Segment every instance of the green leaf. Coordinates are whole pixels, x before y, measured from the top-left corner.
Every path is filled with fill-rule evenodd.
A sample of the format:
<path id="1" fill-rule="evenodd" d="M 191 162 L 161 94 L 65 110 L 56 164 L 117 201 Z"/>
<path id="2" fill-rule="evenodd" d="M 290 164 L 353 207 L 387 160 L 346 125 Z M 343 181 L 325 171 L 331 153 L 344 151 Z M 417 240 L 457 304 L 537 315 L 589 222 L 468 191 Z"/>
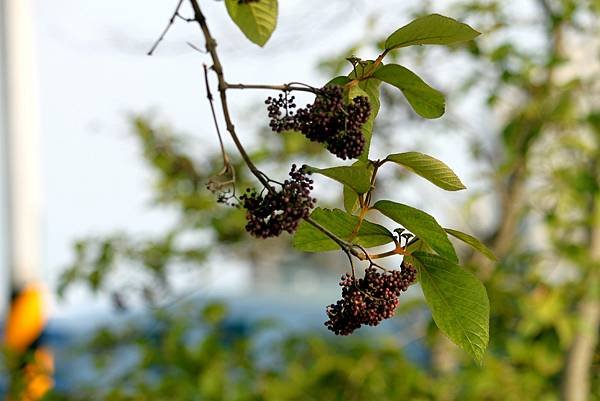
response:
<path id="1" fill-rule="evenodd" d="M 481 253 L 491 260 L 493 261 L 497 261 L 496 257 L 492 251 L 480 241 L 476 238 L 470 235 L 460 231 L 447 228 L 444 230 L 449 234 L 471 246 L 473 248 Z"/>
<path id="2" fill-rule="evenodd" d="M 471 40 L 481 34 L 466 24 L 457 21 L 451 18 L 436 14 L 432 14 L 414 20 L 408 24 L 398 29 L 388 37 L 385 43 L 386 50 L 415 45 L 433 44 L 442 45 L 446 45 Z"/>
<path id="3" fill-rule="evenodd" d="M 367 95 L 371 106 L 371 113 L 368 119 L 361 128 L 361 131 L 365 139 L 365 143 L 363 152 L 359 158 L 359 159 L 364 161 L 368 160 L 369 151 L 373 132 L 374 124 L 380 108 L 380 91 L 381 81 L 374 78 L 370 78 L 360 82 L 358 85 Z"/>
<path id="4" fill-rule="evenodd" d="M 225 0 L 225 4 L 228 12 L 231 18 L 249 40 L 261 47 L 265 45 L 276 27 L 278 14 L 278 0 L 261 0 L 256 2 L 240 3 L 236 0 Z"/>
<path id="5" fill-rule="evenodd" d="M 406 152 L 402 153 L 392 154 L 387 156 L 386 160 L 399 164 L 426 179 L 441 188 L 450 191 L 458 191 L 466 188 L 453 171 L 445 164 L 441 161 L 425 154 L 417 152 Z"/>
<path id="6" fill-rule="evenodd" d="M 416 113 L 425 118 L 433 119 L 442 116 L 445 111 L 445 102 L 444 95 L 424 82 L 419 76 L 401 65 L 391 64 L 380 68 L 372 75 L 376 78 L 400 89 Z"/>
<path id="7" fill-rule="evenodd" d="M 423 241 L 417 238 L 416 240 L 410 242 L 410 244 L 404 249 L 410 254 L 419 251 L 430 253 L 435 253 L 435 251 Z"/>
<path id="8" fill-rule="evenodd" d="M 358 217 L 350 215 L 339 209 L 327 209 L 317 208 L 311 213 L 311 218 L 340 238 L 348 241 L 359 220 Z M 318 229 L 306 221 L 302 221 L 299 226 L 294 237 L 293 242 L 294 247 L 302 251 L 309 252 L 322 252 L 340 249 L 339 245 Z M 357 236 L 352 241 L 366 248 L 387 244 L 393 241 L 393 235 L 383 226 L 363 220 Z"/>
<path id="9" fill-rule="evenodd" d="M 343 192 L 343 198 L 344 208 L 348 213 L 352 214 L 359 208 L 358 194 L 348 186 L 344 185 Z"/>
<path id="10" fill-rule="evenodd" d="M 336 77 L 335 77 L 325 84 L 325 86 L 335 85 L 340 86 L 342 86 L 346 84 L 352 80 L 349 77 L 345 76 L 338 76 Z"/>
<path id="11" fill-rule="evenodd" d="M 361 194 L 368 192 L 371 186 L 370 179 L 371 181 L 371 172 L 364 166 L 344 166 L 321 169 L 315 167 L 307 166 L 306 165 L 305 170 L 326 176 L 339 182 L 353 189 L 356 193 Z"/>
<path id="12" fill-rule="evenodd" d="M 386 200 L 382 200 L 375 203 L 372 207 L 401 225 L 414 234 L 441 256 L 451 261 L 458 262 L 457 256 L 453 246 L 449 240 L 445 231 L 432 216 L 418 209 L 402 204 Z"/>
<path id="13" fill-rule="evenodd" d="M 344 184 L 343 197 L 344 208 L 348 213 L 353 214 L 357 210 L 359 206 L 358 195 L 355 191 Z M 372 177 L 373 169 L 374 169 L 372 162 L 366 161 L 358 160 L 351 165 L 356 166 L 366 167 Z"/>
<path id="14" fill-rule="evenodd" d="M 416 252 L 411 256 L 419 273 L 419 280 L 427 303 L 431 310 L 433 319 L 440 330 L 445 334 L 456 344 L 471 355 L 480 364 L 482 360 L 489 341 L 489 313 L 490 307 L 485 287 L 473 274 L 457 265 L 436 255 L 420 252 Z"/>
<path id="15" fill-rule="evenodd" d="M 352 102 L 354 98 L 359 97 L 357 96 L 369 97 L 369 94 L 359 85 L 352 85 L 348 90 L 346 94 L 346 99 L 347 103 L 348 103 Z"/>
<path id="16" fill-rule="evenodd" d="M 367 161 L 368 157 L 374 124 L 375 118 L 377 117 L 380 107 L 380 90 L 381 80 L 371 77 L 360 81 L 357 85 L 352 86 L 348 91 L 348 101 L 357 96 L 367 96 L 371 107 L 371 114 L 361 129 L 361 131 L 365 139 L 364 151 L 358 160 Z M 360 79 L 366 74 L 371 72 L 371 70 L 376 71 L 383 65 L 381 64 L 374 69 L 372 67 L 374 60 L 362 62 L 358 67 L 347 76 L 351 79 Z"/>

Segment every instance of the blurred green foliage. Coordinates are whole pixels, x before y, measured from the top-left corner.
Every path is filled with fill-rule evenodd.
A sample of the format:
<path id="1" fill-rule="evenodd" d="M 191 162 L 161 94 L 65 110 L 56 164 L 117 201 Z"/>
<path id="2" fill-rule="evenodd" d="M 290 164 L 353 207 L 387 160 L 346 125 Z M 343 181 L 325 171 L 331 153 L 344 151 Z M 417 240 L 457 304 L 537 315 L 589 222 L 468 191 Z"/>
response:
<path id="1" fill-rule="evenodd" d="M 291 332 L 269 322 L 255 322 L 239 331 L 227 324 L 229 315 L 223 304 L 214 303 L 200 309 L 195 305 L 156 314 L 151 328 L 139 325 L 117 330 L 113 328 L 99 331 L 87 347 L 87 352 L 96 356 L 99 370 L 115 371 L 122 365 L 122 349 L 136 349 L 136 361 L 120 374 L 107 381 L 99 379 L 100 383 L 89 383 L 73 393 L 55 392 L 47 396 L 47 400 L 81 401 L 88 400 L 130 401 L 135 400 L 250 400 L 255 401 L 354 400 L 358 401 L 411 399 L 416 400 L 514 401 L 521 400 L 558 400 L 555 378 L 558 370 L 556 360 L 561 348 L 555 344 L 533 342 L 526 344 L 511 343 L 507 355 L 488 355 L 483 369 L 466 359 L 460 370 L 435 374 L 425 367 L 410 361 L 394 338 L 357 336 L 340 339 L 311 332 Z M 547 349 L 554 347 L 557 352 L 548 354 Z M 513 360 L 512 364 L 505 363 L 508 356 Z"/>

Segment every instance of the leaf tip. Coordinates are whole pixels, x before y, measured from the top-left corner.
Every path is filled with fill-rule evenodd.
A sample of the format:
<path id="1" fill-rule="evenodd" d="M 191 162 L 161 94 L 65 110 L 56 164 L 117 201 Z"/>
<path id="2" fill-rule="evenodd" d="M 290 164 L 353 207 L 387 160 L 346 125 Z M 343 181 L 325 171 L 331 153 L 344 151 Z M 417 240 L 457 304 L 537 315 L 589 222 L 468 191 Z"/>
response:
<path id="1" fill-rule="evenodd" d="M 471 354 L 471 355 L 475 362 L 478 367 L 483 367 L 484 355 L 484 353 L 480 353 L 482 354 Z"/>

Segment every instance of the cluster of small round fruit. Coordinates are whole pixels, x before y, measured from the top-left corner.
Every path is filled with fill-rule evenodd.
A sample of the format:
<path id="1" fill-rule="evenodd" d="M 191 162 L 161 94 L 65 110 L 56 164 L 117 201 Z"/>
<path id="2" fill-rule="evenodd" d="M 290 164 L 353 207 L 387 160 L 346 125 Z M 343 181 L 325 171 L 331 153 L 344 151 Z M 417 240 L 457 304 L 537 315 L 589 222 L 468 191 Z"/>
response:
<path id="1" fill-rule="evenodd" d="M 344 99 L 342 86 L 330 85 L 317 90 L 314 102 L 293 112 L 296 107 L 295 98 L 287 93 L 281 94 L 276 98 L 268 97 L 266 101 L 271 130 L 279 133 L 290 130 L 298 131 L 304 134 L 309 140 L 323 143 L 330 152 L 342 159 L 358 158 L 362 154 L 365 143 L 365 139 L 361 131 L 362 126 L 366 123 L 371 113 L 371 108 L 368 98 L 364 96 L 354 97 L 347 105 Z"/>
<path id="2" fill-rule="evenodd" d="M 326 327 L 337 335 L 348 335 L 363 325 L 376 326 L 383 320 L 393 316 L 398 305 L 401 292 L 406 291 L 410 285 L 416 281 L 416 269 L 407 263 L 402 262 L 401 270 L 396 270 L 389 272 L 380 272 L 373 267 L 366 268 L 364 278 L 357 279 L 349 274 L 345 274 L 340 281 L 342 288 L 342 299 L 338 300 L 336 304 L 329 305 L 326 311 L 329 318 L 325 323 Z"/>
<path id="3" fill-rule="evenodd" d="M 309 216 L 311 209 L 315 206 L 316 200 L 310 196 L 310 192 L 313 188 L 313 180 L 307 177 L 308 173 L 302 168 L 298 169 L 293 165 L 289 174 L 290 178 L 284 182 L 279 190 L 271 189 L 258 192 L 254 189 L 247 189 L 245 194 L 240 196 L 241 205 L 246 209 L 246 217 L 248 221 L 245 228 L 252 235 L 259 238 L 265 238 L 278 236 L 284 231 L 292 234 L 296 229 L 300 220 Z"/>

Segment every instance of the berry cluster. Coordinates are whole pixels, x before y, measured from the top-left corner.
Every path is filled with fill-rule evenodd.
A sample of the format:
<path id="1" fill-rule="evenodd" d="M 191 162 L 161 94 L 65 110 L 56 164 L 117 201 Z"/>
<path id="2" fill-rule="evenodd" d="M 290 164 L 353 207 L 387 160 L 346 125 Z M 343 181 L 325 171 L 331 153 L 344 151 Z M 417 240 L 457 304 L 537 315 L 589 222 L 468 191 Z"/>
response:
<path id="1" fill-rule="evenodd" d="M 248 221 L 245 228 L 252 235 L 259 238 L 264 238 L 278 236 L 284 231 L 291 233 L 295 231 L 299 223 L 300 219 L 308 217 L 311 209 L 315 206 L 316 200 L 310 196 L 313 181 L 307 177 L 307 173 L 301 168 L 296 170 L 296 165 L 293 165 L 289 174 L 290 178 L 283 183 L 279 191 L 266 191 L 266 195 L 255 190 L 248 189 L 240 198 L 242 205 L 247 210 L 246 217 Z"/>
<path id="2" fill-rule="evenodd" d="M 292 109 L 296 108 L 293 95 L 289 98 L 287 92 L 277 98 L 269 98 L 264 102 L 268 105 L 268 115 L 271 120 L 269 125 L 274 132 L 281 132 L 287 130 L 296 130 L 302 132 L 309 140 L 324 143 L 329 151 L 342 159 L 359 157 L 364 148 L 365 140 L 360 129 L 368 119 L 371 112 L 370 104 L 367 97 L 357 96 L 349 104 L 345 104 L 343 97 L 343 88 L 331 85 L 320 89 L 316 93 L 316 97 L 313 103 L 299 109 L 295 113 Z"/>
<path id="3" fill-rule="evenodd" d="M 329 318 L 325 323 L 326 327 L 337 335 L 348 335 L 363 325 L 376 326 L 383 320 L 393 316 L 399 302 L 398 298 L 402 291 L 406 291 L 410 285 L 416 281 L 416 271 L 413 266 L 403 262 L 400 270 L 379 273 L 374 267 L 367 268 L 363 279 L 357 279 L 349 274 L 343 275 L 340 284 L 342 288 L 342 299 L 327 307 L 326 311 Z"/>

